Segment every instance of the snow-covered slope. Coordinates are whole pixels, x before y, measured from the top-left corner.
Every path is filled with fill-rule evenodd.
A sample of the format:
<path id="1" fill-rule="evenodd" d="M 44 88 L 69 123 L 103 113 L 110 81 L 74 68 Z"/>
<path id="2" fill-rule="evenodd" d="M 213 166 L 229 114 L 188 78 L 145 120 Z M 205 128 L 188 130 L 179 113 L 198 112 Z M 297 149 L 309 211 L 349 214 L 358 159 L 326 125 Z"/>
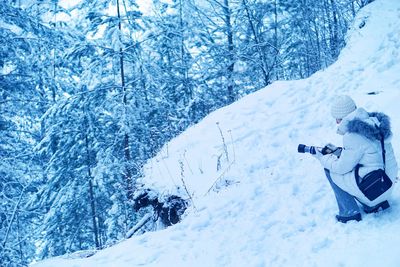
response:
<path id="1" fill-rule="evenodd" d="M 187 191 L 192 197 L 193 202 L 182 222 L 165 230 L 134 237 L 85 259 L 68 259 L 62 257 L 39 262 L 35 267 L 60 266 L 89 267 L 174 266 L 181 267 L 204 266 L 249 266 L 253 267 L 272 266 L 376 266 L 395 267 L 400 266 L 400 188 L 395 189 L 391 210 L 379 214 L 363 215 L 363 222 L 343 224 L 335 222 L 336 206 L 335 199 L 319 163 L 311 156 L 297 153 L 297 144 L 322 145 L 329 142 L 340 144 L 341 139 L 335 132 L 335 121 L 330 117 L 329 105 L 336 94 L 350 94 L 359 105 L 371 111 L 380 110 L 391 116 L 394 135 L 393 143 L 396 154 L 400 160 L 400 53 L 400 0 L 377 0 L 362 10 L 352 29 L 348 43 L 335 64 L 305 80 L 278 82 L 210 115 L 172 141 L 147 165 L 145 183 L 161 192 L 178 194 L 187 198 Z"/>

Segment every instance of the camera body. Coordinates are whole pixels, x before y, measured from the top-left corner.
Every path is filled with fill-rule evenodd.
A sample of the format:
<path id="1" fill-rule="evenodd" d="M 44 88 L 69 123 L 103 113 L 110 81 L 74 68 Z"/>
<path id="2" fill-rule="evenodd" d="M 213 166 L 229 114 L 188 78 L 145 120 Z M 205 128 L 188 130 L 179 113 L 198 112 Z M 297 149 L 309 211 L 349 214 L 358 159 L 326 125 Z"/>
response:
<path id="1" fill-rule="evenodd" d="M 316 154 L 317 151 L 324 155 L 331 154 L 333 154 L 337 156 L 338 157 L 340 156 L 342 149 L 341 147 L 337 147 L 332 144 L 327 144 L 327 145 L 323 147 L 309 146 L 303 144 L 299 144 L 298 147 L 298 152 L 301 153 L 305 153 Z"/>

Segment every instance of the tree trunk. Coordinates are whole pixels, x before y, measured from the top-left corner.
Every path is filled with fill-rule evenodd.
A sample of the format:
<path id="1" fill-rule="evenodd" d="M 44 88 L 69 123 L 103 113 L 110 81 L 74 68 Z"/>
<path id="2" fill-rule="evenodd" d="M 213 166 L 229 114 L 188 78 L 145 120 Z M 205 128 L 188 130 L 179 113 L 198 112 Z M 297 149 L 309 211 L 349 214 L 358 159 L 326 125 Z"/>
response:
<path id="1" fill-rule="evenodd" d="M 87 165 L 89 184 L 89 194 L 91 210 L 93 228 L 95 244 L 97 249 L 100 249 L 99 236 L 99 232 L 97 222 L 97 215 L 95 203 L 95 199 L 93 185 L 91 171 L 90 152 L 89 147 L 89 143 L 87 133 L 85 136 L 85 141 L 87 157 Z M 88 128 L 87 122 L 85 126 L 87 130 Z M 87 121 L 86 118 L 85 121 Z"/>
<path id="2" fill-rule="evenodd" d="M 330 7 L 332 15 L 332 24 L 331 45 L 331 49 L 332 57 L 336 59 L 339 53 L 339 31 L 338 26 L 339 28 L 338 21 L 336 8 L 336 4 L 334 0 L 330 0 Z"/>
<path id="3" fill-rule="evenodd" d="M 274 3 L 274 43 L 275 55 L 274 59 L 275 79 L 278 80 L 279 80 L 279 72 L 278 59 L 279 55 L 278 42 L 278 15 L 277 0 L 275 0 Z"/>
<path id="4" fill-rule="evenodd" d="M 53 101 L 56 102 L 56 93 L 57 89 L 56 76 L 56 52 L 54 47 L 53 52 L 53 64 L 52 68 L 53 74 L 53 82 L 52 89 Z M 57 2 L 54 2 L 54 29 L 58 28 L 57 27 Z"/>
<path id="5" fill-rule="evenodd" d="M 89 182 L 89 193 L 90 201 L 92 216 L 92 220 L 94 236 L 95 244 L 97 249 L 100 249 L 99 234 L 99 232 L 97 222 L 97 215 L 95 203 L 95 199 L 94 195 L 93 184 L 90 171 L 90 168 L 88 168 Z"/>
<path id="6" fill-rule="evenodd" d="M 17 203 L 16 201 L 15 206 L 12 214 L 7 227 L 6 233 L 2 242 L 2 248 L 4 249 L 6 246 L 9 235 L 11 231 L 11 228 L 17 215 L 20 203 L 21 203 L 23 196 L 25 192 L 25 188 L 24 187 L 19 197 Z"/>
<path id="7" fill-rule="evenodd" d="M 261 70 L 263 75 L 264 85 L 265 86 L 267 86 L 270 82 L 270 80 L 268 72 L 269 67 L 265 56 L 265 53 L 262 51 L 261 46 L 262 45 L 257 32 L 254 25 L 252 17 L 251 17 L 249 9 L 246 0 L 243 0 L 243 4 L 245 8 L 247 19 L 248 17 L 249 24 L 252 32 L 254 36 L 256 48 L 258 53 L 261 60 Z"/>
<path id="8" fill-rule="evenodd" d="M 182 67 L 182 76 L 183 74 L 182 81 L 183 85 L 185 94 L 185 101 L 184 103 L 186 107 L 190 101 L 190 100 L 193 96 L 193 94 L 191 86 L 189 83 L 189 69 L 187 65 L 187 62 L 185 49 L 185 45 L 184 40 L 185 42 L 184 27 L 185 27 L 183 17 L 183 4 L 184 0 L 180 0 L 179 2 L 180 30 L 180 35 L 181 33 L 180 40 L 180 55 Z"/>
<path id="9" fill-rule="evenodd" d="M 96 210 L 95 197 L 93 185 L 93 178 L 91 172 L 92 163 L 90 147 L 88 135 L 90 131 L 90 126 L 88 120 L 88 116 L 86 112 L 85 107 L 83 107 L 83 114 L 84 118 L 83 123 L 84 131 L 86 131 L 85 136 L 86 161 L 87 173 L 88 178 L 89 182 L 88 184 L 89 186 L 88 191 L 89 189 L 89 198 L 91 213 L 93 229 L 94 240 L 96 248 L 100 250 L 99 233 L 97 218 L 98 216 Z"/>
<path id="10" fill-rule="evenodd" d="M 233 33 L 231 21 L 231 11 L 229 5 L 229 0 L 224 0 L 224 4 L 223 8 L 225 17 L 225 22 L 227 38 L 228 46 L 228 59 L 227 78 L 228 82 L 227 87 L 228 99 L 228 104 L 233 102 L 235 101 L 234 84 L 233 78 L 234 66 L 234 54 Z"/>
<path id="11" fill-rule="evenodd" d="M 326 61 L 324 56 L 324 60 L 322 63 L 322 57 L 321 59 L 322 54 L 321 47 L 321 39 L 319 31 L 319 27 L 314 19 L 312 22 L 314 27 L 315 36 L 316 48 L 317 48 L 315 62 L 316 60 L 317 67 L 315 68 L 314 66 L 312 72 L 314 72 L 319 69 L 321 68 L 321 66 L 325 67 L 327 66 L 327 62 Z M 312 45 L 312 37 L 310 41 L 311 43 L 311 47 Z"/>
<path id="12" fill-rule="evenodd" d="M 125 175 L 125 179 L 127 186 L 127 196 L 129 200 L 133 200 L 134 184 L 133 186 L 132 172 L 130 166 L 131 159 L 129 141 L 129 134 L 125 131 L 123 144 L 124 150 L 124 154 L 126 162 L 126 167 L 124 177 Z M 124 56 L 123 51 L 121 46 L 119 53 L 120 65 L 120 72 L 121 86 L 123 93 L 123 102 L 125 109 L 126 113 L 127 99 L 127 95 L 125 82 L 124 63 Z M 121 35 L 122 35 L 122 22 L 120 11 L 120 4 L 119 0 L 117 0 L 118 27 Z M 125 118 L 126 120 L 126 115 Z"/>

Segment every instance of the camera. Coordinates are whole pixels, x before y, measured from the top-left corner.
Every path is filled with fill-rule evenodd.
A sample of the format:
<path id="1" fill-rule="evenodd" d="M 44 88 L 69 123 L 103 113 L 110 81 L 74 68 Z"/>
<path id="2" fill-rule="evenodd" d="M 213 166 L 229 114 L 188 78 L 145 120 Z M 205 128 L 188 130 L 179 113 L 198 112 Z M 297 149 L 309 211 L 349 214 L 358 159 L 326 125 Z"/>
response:
<path id="1" fill-rule="evenodd" d="M 298 152 L 301 153 L 305 153 L 316 154 L 316 149 L 320 149 L 321 148 L 317 148 L 314 146 L 307 146 L 303 144 L 299 144 L 298 147 Z"/>
<path id="2" fill-rule="evenodd" d="M 331 144 L 328 144 L 324 147 L 323 148 L 314 146 L 308 146 L 303 144 L 299 144 L 298 147 L 298 152 L 301 153 L 305 153 L 316 154 L 317 149 L 321 154 L 325 155 L 328 154 L 333 154 L 337 156 L 338 157 L 340 156 L 342 149 L 341 147 L 337 147 Z"/>

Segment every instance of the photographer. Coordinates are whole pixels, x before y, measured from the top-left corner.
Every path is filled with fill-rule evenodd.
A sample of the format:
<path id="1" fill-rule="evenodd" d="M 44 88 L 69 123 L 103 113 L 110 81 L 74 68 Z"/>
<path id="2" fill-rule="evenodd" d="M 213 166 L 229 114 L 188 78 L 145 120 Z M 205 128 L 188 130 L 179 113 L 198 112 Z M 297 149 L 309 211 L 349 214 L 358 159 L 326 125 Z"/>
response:
<path id="1" fill-rule="evenodd" d="M 388 116 L 382 113 L 368 113 L 364 108 L 357 108 L 353 100 L 348 96 L 339 96 L 334 99 L 331 108 L 331 113 L 333 117 L 338 125 L 337 133 L 343 136 L 343 148 L 340 156 L 336 155 L 332 153 L 323 155 L 320 150 L 316 151 L 315 156 L 321 163 L 325 170 L 326 175 L 331 185 L 335 195 L 340 213 L 335 218 L 340 222 L 345 223 L 352 220 L 359 221 L 361 220 L 360 208 L 357 203 L 358 200 L 366 214 L 389 208 L 390 206 L 388 201 L 393 189 L 393 184 L 397 176 L 398 167 L 390 140 L 392 135 L 390 127 L 390 121 Z M 372 186 L 378 182 L 374 181 L 367 186 L 360 185 L 364 180 L 368 180 L 372 176 L 376 175 L 378 171 L 381 176 L 385 176 L 385 180 L 381 178 L 375 180 L 379 182 L 384 181 L 384 189 L 379 188 L 375 190 Z M 367 191 L 366 190 L 373 188 L 375 196 L 371 197 Z M 376 193 L 377 190 L 381 190 L 381 192 Z"/>

